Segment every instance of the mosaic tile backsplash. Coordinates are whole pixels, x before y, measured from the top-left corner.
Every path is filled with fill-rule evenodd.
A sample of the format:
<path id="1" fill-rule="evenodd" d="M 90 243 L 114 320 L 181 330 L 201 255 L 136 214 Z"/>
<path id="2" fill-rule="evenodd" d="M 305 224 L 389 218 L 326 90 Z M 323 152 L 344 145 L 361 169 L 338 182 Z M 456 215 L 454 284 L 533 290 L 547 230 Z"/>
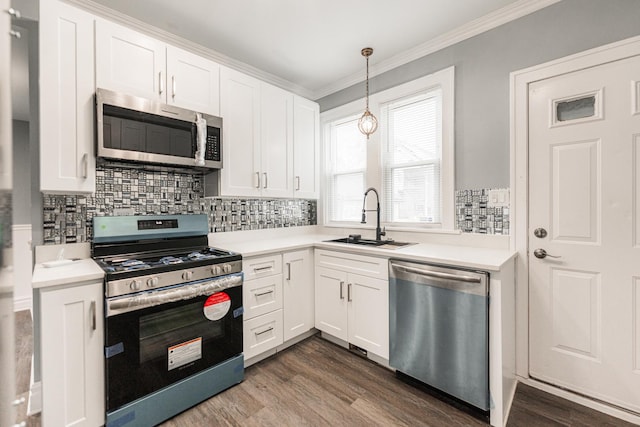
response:
<path id="1" fill-rule="evenodd" d="M 90 196 L 78 195 L 43 195 L 43 224 L 44 244 L 59 244 L 91 241 L 93 216 L 124 215 L 196 214 L 207 213 L 209 218 L 210 232 L 222 232 L 313 225 L 317 225 L 317 204 L 315 200 L 286 199 L 256 199 L 217 197 L 204 198 L 203 175 L 170 171 L 153 171 L 98 165 L 96 173 L 96 193 Z"/>
<path id="2" fill-rule="evenodd" d="M 455 197 L 456 227 L 465 233 L 473 233 L 490 234 L 509 235 L 510 223 L 509 189 L 500 189 L 496 190 L 488 189 L 479 189 L 475 190 L 456 190 Z"/>

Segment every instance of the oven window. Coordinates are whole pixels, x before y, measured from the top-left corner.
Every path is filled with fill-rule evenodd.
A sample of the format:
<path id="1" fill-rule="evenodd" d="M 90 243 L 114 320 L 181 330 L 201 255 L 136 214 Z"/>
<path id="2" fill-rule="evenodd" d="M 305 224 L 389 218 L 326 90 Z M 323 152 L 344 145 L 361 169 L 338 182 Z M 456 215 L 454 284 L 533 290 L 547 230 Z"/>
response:
<path id="1" fill-rule="evenodd" d="M 139 355 L 141 363 L 166 357 L 167 349 L 171 346 L 197 338 L 208 339 L 216 339 L 222 337 L 224 333 L 224 320 L 203 322 L 202 307 L 203 303 L 200 301 L 168 310 L 141 316 L 139 320 Z"/>

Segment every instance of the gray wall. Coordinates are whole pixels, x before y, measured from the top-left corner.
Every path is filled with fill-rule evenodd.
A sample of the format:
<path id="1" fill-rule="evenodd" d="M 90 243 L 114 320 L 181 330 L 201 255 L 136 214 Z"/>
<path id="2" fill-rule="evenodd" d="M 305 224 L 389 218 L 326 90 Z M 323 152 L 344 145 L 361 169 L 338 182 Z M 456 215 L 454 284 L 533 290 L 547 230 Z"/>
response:
<path id="1" fill-rule="evenodd" d="M 634 36 L 640 35 L 640 0 L 564 0 L 551 6 L 377 76 L 370 80 L 370 92 L 375 93 L 453 65 L 456 69 L 456 108 L 455 113 L 456 189 L 469 189 L 509 187 L 509 73 L 515 71 L 602 45 Z M 363 82 L 318 100 L 322 112 L 364 97 L 364 87 Z"/>

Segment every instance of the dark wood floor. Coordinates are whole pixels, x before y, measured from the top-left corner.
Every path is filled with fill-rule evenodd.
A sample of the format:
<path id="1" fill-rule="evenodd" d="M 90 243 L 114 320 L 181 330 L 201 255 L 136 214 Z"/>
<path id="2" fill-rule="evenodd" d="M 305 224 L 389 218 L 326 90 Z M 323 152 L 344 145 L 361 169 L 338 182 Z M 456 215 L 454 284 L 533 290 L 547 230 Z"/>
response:
<path id="1" fill-rule="evenodd" d="M 162 424 L 163 427 L 196 426 L 486 426 L 486 423 L 420 390 L 406 384 L 395 377 L 394 373 L 346 350 L 315 336 L 247 369 L 242 383 L 200 404 Z M 633 425 L 519 383 L 507 426 L 629 426 Z M 16 319 L 18 359 L 18 390 L 27 394 L 31 351 L 31 319 L 28 312 L 19 312 Z M 40 427 L 39 417 L 29 417 L 27 425 Z"/>

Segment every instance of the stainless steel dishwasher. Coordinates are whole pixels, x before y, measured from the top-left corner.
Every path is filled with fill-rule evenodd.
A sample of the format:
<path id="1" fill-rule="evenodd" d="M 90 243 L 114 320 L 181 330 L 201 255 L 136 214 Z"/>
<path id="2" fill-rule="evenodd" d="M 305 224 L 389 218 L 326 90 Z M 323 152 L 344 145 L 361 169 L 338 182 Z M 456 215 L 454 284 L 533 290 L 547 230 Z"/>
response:
<path id="1" fill-rule="evenodd" d="M 393 259 L 389 261 L 390 283 L 390 366 L 398 371 L 484 411 L 490 409 L 488 333 L 489 322 L 488 273 L 433 265 L 408 262 Z"/>

